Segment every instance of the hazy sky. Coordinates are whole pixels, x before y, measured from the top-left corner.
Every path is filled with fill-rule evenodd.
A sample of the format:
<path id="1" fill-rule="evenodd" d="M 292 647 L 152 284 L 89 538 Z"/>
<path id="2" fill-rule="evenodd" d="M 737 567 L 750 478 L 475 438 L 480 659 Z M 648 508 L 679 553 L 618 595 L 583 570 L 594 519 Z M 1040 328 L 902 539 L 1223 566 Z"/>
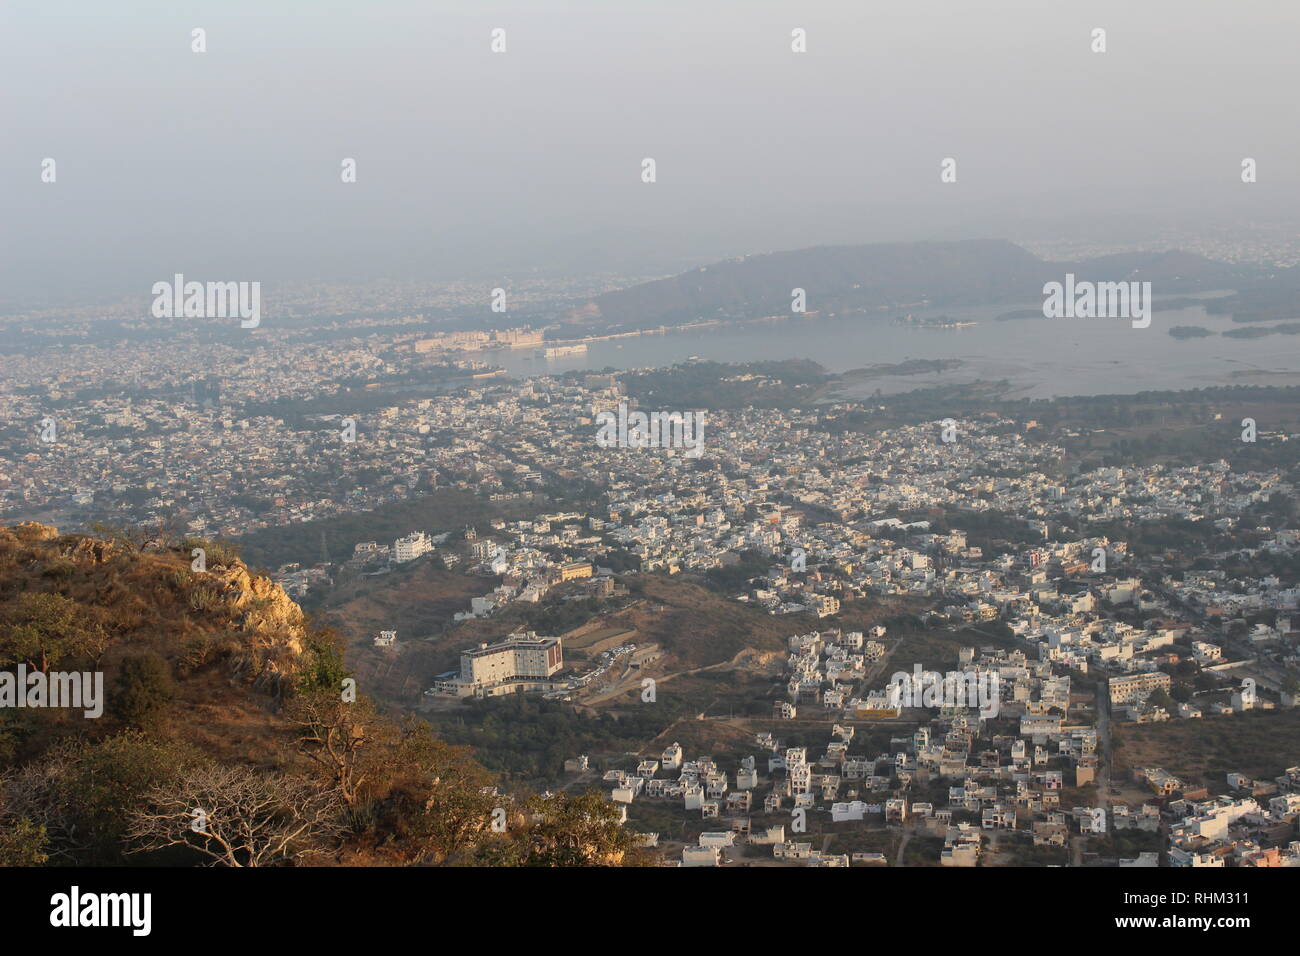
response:
<path id="1" fill-rule="evenodd" d="M 1300 4 L 1289 0 L 881 0 L 352 0 L 4 0 L 0 5 L 0 277 L 5 298 L 83 289 L 139 291 L 179 270 L 199 279 L 339 278 L 487 276 L 535 267 L 567 271 L 671 272 L 694 259 L 835 242 L 1026 235 L 1141 237 L 1145 229 L 1294 216 L 1300 208 L 1300 125 L 1296 121 Z M 958 183 L 940 184 L 939 163 L 951 155 L 958 163 Z M 1241 184 L 1240 162 L 1257 159 L 1259 183 Z M 357 159 L 358 183 L 340 183 L 342 158 Z M 508 53 L 489 52 L 493 27 L 505 28 Z M 641 158 L 656 159 L 658 182 L 641 183 Z M 191 53 L 192 28 L 207 29 L 207 53 Z M 790 52 L 794 27 L 807 29 L 807 54 Z M 1094 27 L 1107 29 L 1107 53 L 1089 50 Z M 57 161 L 57 183 L 39 181 L 46 156 Z"/>

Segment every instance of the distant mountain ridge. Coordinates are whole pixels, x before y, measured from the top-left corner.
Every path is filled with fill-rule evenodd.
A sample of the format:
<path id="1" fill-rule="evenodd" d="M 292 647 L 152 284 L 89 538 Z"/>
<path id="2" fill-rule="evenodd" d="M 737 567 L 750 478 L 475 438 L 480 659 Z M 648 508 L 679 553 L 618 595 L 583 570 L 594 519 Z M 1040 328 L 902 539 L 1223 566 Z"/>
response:
<path id="1" fill-rule="evenodd" d="M 1194 254 L 1179 251 L 1122 253 L 1072 262 L 1049 262 L 1006 240 L 983 239 L 946 242 L 936 241 L 819 247 L 743 257 L 600 295 L 574 316 L 575 320 L 633 328 L 703 319 L 789 315 L 793 288 L 806 290 L 808 311 L 845 313 L 885 311 L 914 307 L 923 302 L 932 307 L 1027 301 L 1041 296 L 1043 284 L 1071 272 L 1079 279 L 1097 281 L 1148 280 L 1160 284 L 1155 293 L 1205 289 L 1241 276 L 1244 270 Z"/>

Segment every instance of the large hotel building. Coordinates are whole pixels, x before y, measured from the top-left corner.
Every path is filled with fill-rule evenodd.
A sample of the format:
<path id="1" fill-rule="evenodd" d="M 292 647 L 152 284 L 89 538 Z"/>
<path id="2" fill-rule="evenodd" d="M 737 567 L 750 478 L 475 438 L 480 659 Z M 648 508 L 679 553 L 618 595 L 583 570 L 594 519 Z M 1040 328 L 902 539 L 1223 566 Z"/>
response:
<path id="1" fill-rule="evenodd" d="M 433 694 L 461 697 L 485 697 L 550 687 L 551 677 L 563 667 L 561 640 L 557 637 L 541 637 L 530 631 L 508 635 L 505 640 L 494 644 L 481 644 L 476 648 L 462 652 L 460 671 L 439 675 L 434 684 Z"/>

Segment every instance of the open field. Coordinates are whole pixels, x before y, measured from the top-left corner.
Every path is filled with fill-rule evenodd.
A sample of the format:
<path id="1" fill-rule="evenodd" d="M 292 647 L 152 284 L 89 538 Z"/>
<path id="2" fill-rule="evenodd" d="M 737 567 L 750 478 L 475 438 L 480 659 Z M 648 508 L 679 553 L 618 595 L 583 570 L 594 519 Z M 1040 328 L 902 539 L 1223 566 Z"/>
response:
<path id="1" fill-rule="evenodd" d="M 1151 724 L 1114 723 L 1116 778 L 1128 777 L 1134 767 L 1162 767 L 1191 786 L 1205 785 L 1215 792 L 1226 791 L 1226 774 L 1232 771 L 1267 780 L 1300 763 L 1300 708 L 1269 712 L 1261 711 Z"/>
<path id="2" fill-rule="evenodd" d="M 591 656 L 597 655 L 603 651 L 622 644 L 637 641 L 638 632 L 633 628 L 618 626 L 610 626 L 590 628 L 584 625 L 562 635 L 565 652 L 579 651 Z"/>

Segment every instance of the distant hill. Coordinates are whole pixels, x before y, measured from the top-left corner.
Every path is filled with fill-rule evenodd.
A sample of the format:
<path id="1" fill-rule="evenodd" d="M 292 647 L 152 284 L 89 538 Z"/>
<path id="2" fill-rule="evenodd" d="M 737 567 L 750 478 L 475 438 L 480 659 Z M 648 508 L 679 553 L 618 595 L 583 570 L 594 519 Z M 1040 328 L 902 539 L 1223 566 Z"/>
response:
<path id="1" fill-rule="evenodd" d="M 1181 251 L 1125 253 L 1072 262 L 1049 262 L 1006 240 L 961 241 L 829 246 L 751 256 L 721 262 L 678 275 L 602 294 L 570 317 L 575 321 L 631 329 L 703 319 L 744 318 L 790 314 L 792 288 L 806 289 L 808 311 L 839 313 L 889 313 L 925 302 L 932 307 L 1023 301 L 1041 297 L 1043 284 L 1073 271 L 1077 278 L 1095 281 L 1146 280 L 1161 283 L 1160 293 L 1220 287 L 1242 274 L 1236 267 Z"/>

